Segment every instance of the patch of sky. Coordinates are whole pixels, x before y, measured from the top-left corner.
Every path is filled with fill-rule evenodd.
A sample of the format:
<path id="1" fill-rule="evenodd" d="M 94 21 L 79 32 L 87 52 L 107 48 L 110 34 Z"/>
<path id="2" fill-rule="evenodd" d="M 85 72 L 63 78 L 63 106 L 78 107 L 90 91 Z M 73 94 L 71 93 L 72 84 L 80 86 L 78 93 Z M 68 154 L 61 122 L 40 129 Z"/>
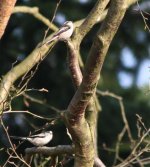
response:
<path id="1" fill-rule="evenodd" d="M 138 30 L 136 36 L 136 38 L 137 42 L 142 43 L 145 41 L 146 37 L 146 33 L 140 30 Z"/>
<path id="2" fill-rule="evenodd" d="M 14 36 L 18 36 L 16 37 L 22 38 L 23 34 L 23 29 L 21 28 L 15 28 L 12 33 L 13 35 Z"/>
<path id="3" fill-rule="evenodd" d="M 89 2 L 91 0 L 78 0 L 80 3 L 85 4 Z"/>
<path id="4" fill-rule="evenodd" d="M 56 22 L 61 25 L 66 21 L 66 19 L 65 15 L 61 13 L 57 13 L 55 19 Z"/>
<path id="5" fill-rule="evenodd" d="M 24 54 L 19 54 L 18 58 L 17 56 L 17 61 L 21 61 L 24 60 L 25 56 Z"/>
<path id="6" fill-rule="evenodd" d="M 150 85 L 150 59 L 144 59 L 140 64 L 138 73 L 137 78 L 136 85 L 140 88 L 142 88 L 147 85 Z M 137 64 L 137 60 L 134 56 L 134 55 L 130 49 L 131 48 L 126 47 L 122 50 L 121 57 L 121 61 L 124 66 L 128 68 L 134 68 Z M 132 86 L 133 82 L 133 75 L 130 73 L 124 71 L 121 71 L 118 73 L 118 77 L 120 85 L 124 88 L 128 88 Z"/>
<path id="7" fill-rule="evenodd" d="M 150 1 L 148 0 L 147 1 L 141 2 L 140 5 L 140 9 L 144 11 L 147 10 L 149 10 L 150 8 Z"/>
<path id="8" fill-rule="evenodd" d="M 24 124 L 24 118 L 23 114 L 19 113 L 21 114 L 17 114 L 15 117 L 15 122 L 18 126 L 19 125 L 23 126 Z"/>
<path id="9" fill-rule="evenodd" d="M 149 84 L 150 80 L 150 59 L 146 59 L 142 61 L 140 66 L 139 69 L 137 81 L 137 85 L 140 89 L 141 88 L 146 85 L 149 85 L 150 83 Z"/>
<path id="10" fill-rule="evenodd" d="M 118 74 L 118 78 L 120 86 L 126 89 L 131 87 L 133 83 L 133 75 L 130 73 L 122 71 L 121 70 Z"/>
<path id="11" fill-rule="evenodd" d="M 126 47 L 122 49 L 121 56 L 121 61 L 124 66 L 128 68 L 133 68 L 137 65 L 137 61 L 131 50 L 127 47 Z"/>

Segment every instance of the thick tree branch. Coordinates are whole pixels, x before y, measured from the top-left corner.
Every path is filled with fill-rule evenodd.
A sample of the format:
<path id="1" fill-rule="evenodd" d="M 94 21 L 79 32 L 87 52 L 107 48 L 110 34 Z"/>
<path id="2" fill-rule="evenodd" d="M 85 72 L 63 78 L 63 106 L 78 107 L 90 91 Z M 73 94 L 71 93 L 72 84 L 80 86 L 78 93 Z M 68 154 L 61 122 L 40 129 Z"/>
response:
<path id="1" fill-rule="evenodd" d="M 78 60 L 78 56 L 77 56 L 76 52 L 78 52 L 74 46 L 74 43 L 70 41 L 68 41 L 67 43 L 68 45 L 68 49 L 69 47 L 68 52 L 68 63 L 71 74 L 72 80 L 76 88 L 78 88 L 82 81 L 82 74 L 79 64 Z"/>
<path id="2" fill-rule="evenodd" d="M 102 68 L 104 60 L 110 44 L 122 20 L 126 10 L 128 6 L 128 1 L 116 0 L 112 1 L 111 2 L 110 7 L 108 11 L 108 13 L 100 29 L 97 34 L 90 51 L 86 64 L 82 82 L 80 86 L 76 92 L 68 107 L 66 115 L 66 121 L 68 125 L 69 130 L 72 136 L 75 146 L 75 155 L 76 153 L 75 162 L 75 167 L 78 166 L 85 166 L 83 167 L 89 166 L 87 167 L 92 166 L 93 161 L 92 160 L 94 151 L 93 150 L 93 145 L 92 136 L 87 123 L 85 120 L 84 116 L 85 110 L 91 98 L 95 92 L 96 87 L 99 79 L 99 74 Z"/>
<path id="3" fill-rule="evenodd" d="M 43 147 L 37 147 L 27 148 L 25 151 L 26 154 L 30 154 L 30 155 L 38 153 L 42 153 L 42 154 L 51 156 L 52 155 L 68 154 L 72 154 L 74 152 L 74 148 L 70 145 L 60 145 L 59 147 L 59 145 L 55 147 L 45 147 L 47 146 Z"/>
<path id="4" fill-rule="evenodd" d="M 42 154 L 50 156 L 58 156 L 64 154 L 69 154 L 71 155 L 75 153 L 75 148 L 73 146 L 69 145 L 58 145 L 60 146 L 52 147 L 38 147 L 26 148 L 25 152 L 26 154 L 25 158 L 29 163 L 30 161 L 30 156 L 31 158 L 33 154 Z M 105 167 L 104 165 L 98 157 L 95 157 L 94 162 L 94 167 Z"/>
<path id="5" fill-rule="evenodd" d="M 82 19 L 82 24 L 78 27 L 76 27 L 76 29 L 72 38 L 72 42 L 68 42 L 69 50 L 69 54 L 68 58 L 69 62 L 69 66 L 71 73 L 72 79 L 75 86 L 76 87 L 77 87 L 81 84 L 82 78 L 82 74 L 80 68 L 79 61 L 80 49 L 79 47 L 81 42 L 84 37 L 91 29 L 97 22 L 97 21 L 101 19 L 101 15 L 104 18 L 107 12 L 106 13 L 105 11 L 103 16 L 103 12 L 105 8 L 109 1 L 110 0 L 98 0 L 97 2 L 87 17 L 83 20 Z"/>
<path id="6" fill-rule="evenodd" d="M 100 16 L 101 18 L 103 12 L 106 7 L 107 3 L 108 5 L 109 0 L 98 0 L 97 2 L 89 14 L 85 19 L 83 23 L 78 27 L 80 28 L 77 28 L 74 34 L 73 41 L 75 41 L 76 44 L 80 45 L 81 42 L 84 37 L 91 29 L 97 22 L 97 20 L 100 20 Z"/>
<path id="7" fill-rule="evenodd" d="M 0 3 L 0 40 L 3 35 L 6 27 L 8 23 L 8 21 L 10 17 L 13 10 L 14 6 L 16 2 L 16 0 L 1 0 Z"/>
<path id="8" fill-rule="evenodd" d="M 109 1 L 110 0 L 98 0 L 97 2 L 89 14 L 86 18 L 76 22 L 75 25 L 76 29 L 74 33 L 72 38 L 72 42 L 70 42 L 68 43 L 69 49 L 69 65 L 73 82 L 77 88 L 79 86 L 82 78 L 81 71 L 79 65 L 80 49 L 79 47 L 81 42 L 84 37 L 92 28 L 95 24 L 101 21 L 106 17 L 108 10 L 104 10 Z M 127 5 L 128 7 L 137 1 L 135 0 L 128 0 Z M 81 59 L 80 64 L 83 64 L 82 60 Z"/>
<path id="9" fill-rule="evenodd" d="M 23 75 L 29 72 L 36 64 L 41 62 L 51 47 L 52 49 L 52 47 L 53 44 L 48 47 L 46 46 L 45 45 L 39 48 L 35 48 L 31 54 L 24 60 L 19 64 L 14 67 L 5 75 L 3 77 L 0 81 L 0 115 L 2 114 L 2 110 L 6 109 L 8 106 L 9 102 L 7 102 L 7 98 L 11 95 L 10 94 L 9 92 L 14 82 Z M 57 27 L 52 24 L 45 18 L 39 13 L 37 8 L 21 7 L 16 7 L 14 11 L 14 13 L 20 12 L 29 13 L 33 15 L 40 20 L 50 27 L 51 29 L 56 30 L 57 30 Z M 51 35 L 46 39 L 46 40 L 51 37 Z M 1 7 L 0 9 L 1 10 Z M 0 13 L 1 15 L 1 12 Z"/>
<path id="10" fill-rule="evenodd" d="M 95 24 L 101 20 L 102 19 L 104 19 L 107 13 L 107 9 L 104 13 L 104 10 L 109 1 L 110 0 L 102 1 L 104 0 L 99 0 L 95 5 L 87 17 L 83 20 L 78 23 L 76 23 L 76 25 L 81 24 L 79 27 L 77 26 L 76 30 L 72 39 L 72 42 L 68 42 L 69 49 L 69 53 L 68 58 L 69 66 L 73 82 L 76 88 L 78 88 L 80 85 L 82 81 L 82 75 L 80 67 L 82 60 L 81 58 L 80 64 L 79 66 L 80 51 L 80 47 L 79 47 L 81 42 L 84 37 L 90 30 L 93 26 Z M 88 130 L 91 132 L 92 138 L 95 148 L 95 155 L 98 155 L 97 150 L 97 131 L 96 133 L 97 118 L 98 112 L 100 109 L 99 103 L 96 102 L 98 101 L 95 95 L 94 97 L 94 101 L 93 98 L 90 102 L 86 112 L 86 119 L 88 123 L 90 129 Z"/>
<path id="11" fill-rule="evenodd" d="M 95 91 L 96 86 L 99 79 L 99 73 L 102 67 L 107 51 L 112 40 L 120 24 L 125 12 L 127 8 L 127 1 L 118 0 L 114 0 L 111 4 L 108 14 L 99 31 L 94 41 L 89 55 L 86 63 L 84 75 L 81 85 L 77 91 L 70 104 L 68 108 L 68 114 L 72 121 L 70 122 L 74 123 L 74 120 L 77 120 L 84 112 L 90 99 Z"/>

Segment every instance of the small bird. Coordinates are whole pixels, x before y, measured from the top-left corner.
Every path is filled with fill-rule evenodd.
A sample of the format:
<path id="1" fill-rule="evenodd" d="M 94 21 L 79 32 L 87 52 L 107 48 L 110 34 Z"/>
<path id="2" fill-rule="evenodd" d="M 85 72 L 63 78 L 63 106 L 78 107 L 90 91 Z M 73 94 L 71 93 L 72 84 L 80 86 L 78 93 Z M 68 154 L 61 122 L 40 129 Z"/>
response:
<path id="1" fill-rule="evenodd" d="M 28 137 L 24 137 L 10 136 L 11 138 L 15 139 L 26 140 L 33 144 L 33 145 L 38 146 L 43 146 L 50 142 L 52 140 L 53 136 L 53 132 L 51 131 L 46 131 L 48 132 L 39 133 L 41 134 L 33 135 Z"/>
<path id="2" fill-rule="evenodd" d="M 63 25 L 52 37 L 52 38 L 45 42 L 40 45 L 39 47 L 45 44 L 49 45 L 51 42 L 57 40 L 57 41 L 61 41 L 68 40 L 71 36 L 73 33 L 74 27 L 73 26 L 73 22 L 71 21 L 66 21 Z"/>

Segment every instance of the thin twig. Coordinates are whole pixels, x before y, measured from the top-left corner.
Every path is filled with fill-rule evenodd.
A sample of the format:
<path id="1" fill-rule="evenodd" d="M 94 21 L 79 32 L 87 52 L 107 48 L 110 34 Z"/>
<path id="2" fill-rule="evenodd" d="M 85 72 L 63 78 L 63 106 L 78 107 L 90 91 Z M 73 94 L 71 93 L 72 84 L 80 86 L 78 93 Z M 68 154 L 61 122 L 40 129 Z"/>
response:
<path id="1" fill-rule="evenodd" d="M 134 143 L 133 137 L 132 137 L 130 128 L 127 120 L 124 107 L 122 99 L 122 97 L 115 94 L 111 92 L 107 91 L 104 92 L 99 90 L 96 90 L 96 93 L 99 95 L 105 96 L 109 96 L 114 98 L 118 100 L 120 106 L 122 118 L 126 128 L 128 134 L 129 140 L 130 138 L 131 143 Z"/>
<path id="2" fill-rule="evenodd" d="M 61 113 L 62 111 L 46 103 L 45 102 L 45 101 L 40 100 L 30 96 L 28 94 L 24 93 L 22 95 L 27 99 L 31 101 L 42 105 L 56 112 L 57 113 Z"/>
<path id="3" fill-rule="evenodd" d="M 29 167 L 30 167 L 30 165 L 26 163 L 24 159 L 23 159 L 17 154 L 16 149 L 11 141 L 10 137 L 8 133 L 8 131 L 4 124 L 2 118 L 1 120 L 1 124 L 5 132 L 10 145 L 11 145 L 11 148 L 14 153 L 18 159 Z M 3 166 L 4 167 L 5 167 L 9 160 L 8 161 L 7 160 Z"/>
<path id="4" fill-rule="evenodd" d="M 61 2 L 61 0 L 59 0 L 56 5 L 56 7 L 52 18 L 51 23 L 54 21 L 58 8 Z"/>
<path id="5" fill-rule="evenodd" d="M 117 142 L 116 147 L 115 151 L 116 149 L 115 154 L 115 156 L 113 166 L 117 163 L 117 160 L 120 160 L 122 163 L 122 160 L 119 155 L 120 144 L 124 135 L 126 131 L 126 127 L 124 125 L 124 127 L 120 133 L 119 133 Z"/>
<path id="6" fill-rule="evenodd" d="M 142 149 L 140 148 L 138 147 L 140 147 L 144 139 L 149 135 L 150 131 L 150 129 L 147 129 L 149 130 L 145 133 L 143 135 L 140 139 L 138 143 L 136 144 L 131 153 L 123 162 L 115 166 L 116 167 L 128 167 L 129 165 L 129 164 L 138 162 L 139 160 L 141 163 L 141 159 L 140 161 L 139 158 L 142 154 L 146 152 L 150 152 L 150 143 L 149 143 Z M 139 148 L 139 151 L 138 149 Z"/>
<path id="7" fill-rule="evenodd" d="M 145 29 L 147 29 L 150 34 L 150 29 L 147 23 L 146 24 L 146 20 L 148 20 L 144 15 L 142 10 L 140 8 L 140 4 L 139 6 L 138 0 L 137 1 L 137 5 L 139 9 L 141 15 L 143 19 L 145 25 Z"/>
<path id="8" fill-rule="evenodd" d="M 48 118 L 40 116 L 30 112 L 27 110 L 25 111 L 4 111 L 3 114 L 7 114 L 18 113 L 23 113 L 31 115 L 37 118 L 46 120 L 51 121 L 55 120 L 53 119 L 55 118 Z"/>

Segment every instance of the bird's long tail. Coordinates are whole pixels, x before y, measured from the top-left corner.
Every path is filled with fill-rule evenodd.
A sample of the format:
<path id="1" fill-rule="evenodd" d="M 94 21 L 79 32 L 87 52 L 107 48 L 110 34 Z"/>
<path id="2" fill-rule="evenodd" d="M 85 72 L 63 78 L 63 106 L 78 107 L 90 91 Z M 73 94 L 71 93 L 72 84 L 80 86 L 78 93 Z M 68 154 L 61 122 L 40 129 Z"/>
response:
<path id="1" fill-rule="evenodd" d="M 53 36 L 52 38 L 46 41 L 45 42 L 38 45 L 38 48 L 46 44 L 47 45 L 48 45 L 53 41 L 59 38 L 57 37 L 59 36 Z"/>
<path id="2" fill-rule="evenodd" d="M 19 140 L 17 139 L 22 140 L 27 140 L 27 138 L 25 137 L 11 136 L 10 137 L 10 138 L 15 139 L 16 139 Z"/>
<path id="3" fill-rule="evenodd" d="M 58 39 L 58 36 L 54 36 L 49 40 L 44 43 L 44 44 L 49 45 L 50 43 L 56 39 Z"/>

